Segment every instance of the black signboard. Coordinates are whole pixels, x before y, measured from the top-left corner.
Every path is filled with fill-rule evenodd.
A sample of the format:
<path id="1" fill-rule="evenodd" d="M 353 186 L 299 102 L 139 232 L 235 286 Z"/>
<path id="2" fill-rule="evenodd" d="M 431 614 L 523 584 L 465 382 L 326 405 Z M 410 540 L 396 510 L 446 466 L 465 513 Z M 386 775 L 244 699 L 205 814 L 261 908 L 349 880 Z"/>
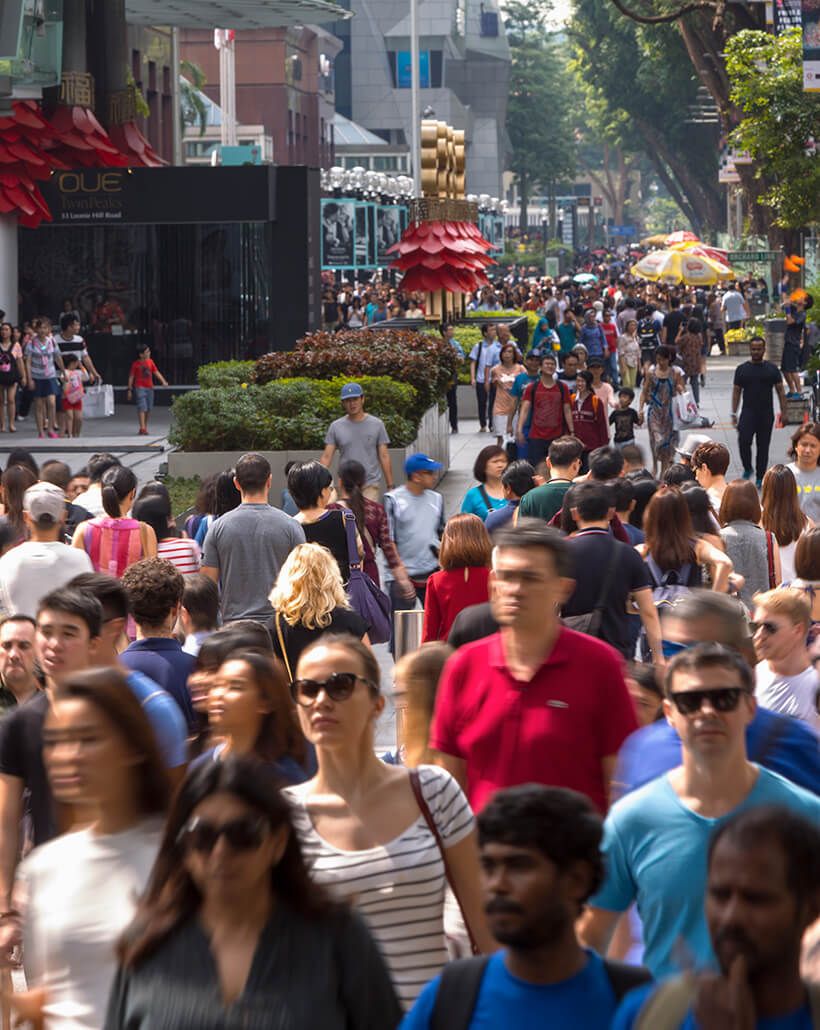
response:
<path id="1" fill-rule="evenodd" d="M 272 166 L 241 167 L 123 168 L 96 168 L 54 172 L 41 188 L 56 225 L 159 224 L 249 222 L 266 222 L 275 220 L 276 169 Z"/>
<path id="2" fill-rule="evenodd" d="M 792 28 L 801 28 L 802 24 L 801 9 L 801 0 L 773 0 L 774 30 L 774 35 L 780 35 Z"/>

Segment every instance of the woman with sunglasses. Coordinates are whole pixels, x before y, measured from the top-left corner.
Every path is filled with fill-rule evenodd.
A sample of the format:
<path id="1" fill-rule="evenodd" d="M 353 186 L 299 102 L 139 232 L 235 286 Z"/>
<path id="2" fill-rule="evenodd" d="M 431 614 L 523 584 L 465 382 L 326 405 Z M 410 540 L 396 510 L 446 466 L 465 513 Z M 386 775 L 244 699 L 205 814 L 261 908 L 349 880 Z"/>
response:
<path id="1" fill-rule="evenodd" d="M 28 996 L 13 996 L 29 1018 L 44 1018 L 49 1030 L 91 1030 L 102 1026 L 111 982 L 115 974 L 115 943 L 134 915 L 136 899 L 145 887 L 159 847 L 164 813 L 169 796 L 169 784 L 151 725 L 121 672 L 111 667 L 82 672 L 67 680 L 46 714 L 43 730 L 43 759 L 55 801 L 82 813 L 83 827 L 40 846 L 23 861 L 19 872 L 27 902 L 22 924 Z"/>
<path id="2" fill-rule="evenodd" d="M 294 821 L 313 879 L 340 898 L 351 900 L 368 921 L 388 962 L 402 1006 L 409 1008 L 426 982 L 438 973 L 447 960 L 443 920 L 445 887 L 449 881 L 460 903 L 468 927 L 479 950 L 490 951 L 496 947 L 485 926 L 480 889 L 476 835 L 472 812 L 458 784 L 443 768 L 421 764 L 415 777 L 405 768 L 384 763 L 374 753 L 374 725 L 385 704 L 379 688 L 379 667 L 371 650 L 351 636 L 326 636 L 302 652 L 291 688 L 304 734 L 316 748 L 319 773 L 307 783 L 284 791 L 294 804 Z"/>
<path id="3" fill-rule="evenodd" d="M 195 760 L 193 767 L 203 763 L 224 761 L 229 755 L 250 755 L 258 759 L 276 780 L 289 784 L 302 783 L 307 777 L 303 765 L 305 758 L 305 742 L 295 717 L 284 672 L 271 658 L 253 651 L 242 649 L 231 653 L 221 664 L 210 684 L 207 707 L 209 726 L 218 742 Z"/>
<path id="4" fill-rule="evenodd" d="M 231 755 L 223 762 L 207 763 L 189 773 L 174 801 L 155 866 L 133 922 L 119 943 L 120 968 L 111 991 L 104 1030 L 235 1030 L 394 1030 L 401 1015 L 385 964 L 368 930 L 356 915 L 331 900 L 321 887 L 310 881 L 291 821 L 290 805 L 252 758 Z"/>

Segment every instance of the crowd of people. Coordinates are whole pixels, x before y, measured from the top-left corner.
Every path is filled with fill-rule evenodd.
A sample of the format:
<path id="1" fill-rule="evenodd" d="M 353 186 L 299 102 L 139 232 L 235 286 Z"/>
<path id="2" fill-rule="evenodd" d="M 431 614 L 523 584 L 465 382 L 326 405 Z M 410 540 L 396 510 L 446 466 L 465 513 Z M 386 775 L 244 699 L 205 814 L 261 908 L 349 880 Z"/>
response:
<path id="1" fill-rule="evenodd" d="M 346 382 L 321 454 L 289 465 L 281 495 L 266 457 L 251 452 L 203 483 L 193 510 L 178 520 L 163 482 L 142 482 L 111 453 L 94 454 L 82 470 L 12 451 L 0 483 L 0 962 L 23 970 L 2 996 L 21 1018 L 53 1030 L 232 1030 L 236 1027 L 372 1030 L 533 1026 L 666 1030 L 802 1030 L 817 1025 L 820 960 L 820 423 L 797 426 L 782 463 L 768 463 L 774 408 L 792 389 L 755 339 L 733 382 L 743 478 L 731 479 L 729 449 L 704 434 L 681 431 L 674 400 L 700 391 L 707 352 L 741 308 L 687 291 L 634 286 L 617 278 L 593 286 L 511 283 L 475 302 L 539 309 L 537 337 L 524 348 L 505 326 L 486 325 L 468 361 L 482 427 L 496 435 L 480 451 L 459 511 L 449 511 L 437 484 L 442 465 L 422 452 L 393 467 L 385 424 L 369 412 L 362 384 Z M 420 609 L 421 646 L 403 648 L 396 613 Z M 387 748 L 376 738 L 387 708 L 396 710 L 396 740 Z M 634 429 L 646 418 L 652 455 L 637 446 Z M 790 316 L 806 341 L 797 301 Z"/>

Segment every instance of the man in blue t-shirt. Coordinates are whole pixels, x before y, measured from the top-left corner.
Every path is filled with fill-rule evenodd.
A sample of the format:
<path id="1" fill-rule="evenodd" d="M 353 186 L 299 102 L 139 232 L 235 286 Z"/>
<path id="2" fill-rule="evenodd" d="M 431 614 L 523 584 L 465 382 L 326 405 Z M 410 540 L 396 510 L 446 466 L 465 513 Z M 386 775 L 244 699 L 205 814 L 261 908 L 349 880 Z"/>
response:
<path id="1" fill-rule="evenodd" d="M 527 354 L 524 361 L 526 371 L 518 374 L 513 383 L 510 393 L 516 400 L 516 405 L 512 418 L 514 428 L 520 412 L 523 395 L 527 387 L 538 380 L 539 376 L 542 351 L 533 349 Z M 527 442 L 531 418 L 531 413 L 527 423 L 521 429 L 524 439 L 523 445 L 519 437 L 517 444 L 517 458 L 527 460 Z"/>
<path id="2" fill-rule="evenodd" d="M 748 761 L 744 734 L 756 710 L 753 673 L 737 652 L 716 644 L 702 644 L 678 653 L 666 670 L 664 713 L 682 740 L 682 765 L 621 799 L 611 809 L 605 822 L 604 849 L 607 873 L 582 920 L 581 939 L 604 954 L 619 917 L 635 902 L 643 924 L 646 965 L 658 978 L 688 967 L 709 968 L 716 962 L 702 910 L 709 837 L 732 814 L 762 805 L 783 805 L 820 826 L 820 800 L 780 776 Z"/>
<path id="3" fill-rule="evenodd" d="M 810 987 L 801 980 L 800 965 L 802 937 L 820 914 L 820 832 L 816 825 L 781 807 L 766 807 L 747 810 L 725 822 L 710 839 L 705 917 L 721 972 L 676 978 L 659 985 L 640 986 L 624 999 L 612 1024 L 612 1030 L 748 1030 L 813 1030 L 812 1010 L 820 999 L 819 986 Z"/>
<path id="4" fill-rule="evenodd" d="M 424 988 L 399 1030 L 429 1030 L 433 1021 L 452 1030 L 478 1030 L 490 1027 L 608 1027 L 621 996 L 649 978 L 645 970 L 605 962 L 578 944 L 574 928 L 578 914 L 602 877 L 600 817 L 586 797 L 567 789 L 530 784 L 499 791 L 479 815 L 478 826 L 485 911 L 490 931 L 503 948 L 491 955 L 452 964 Z"/>

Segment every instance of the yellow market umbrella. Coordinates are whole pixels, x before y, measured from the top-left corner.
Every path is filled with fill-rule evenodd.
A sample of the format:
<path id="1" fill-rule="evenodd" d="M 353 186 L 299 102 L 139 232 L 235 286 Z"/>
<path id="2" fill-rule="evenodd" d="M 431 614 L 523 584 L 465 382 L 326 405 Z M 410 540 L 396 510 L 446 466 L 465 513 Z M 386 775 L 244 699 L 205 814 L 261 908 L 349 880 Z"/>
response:
<path id="1" fill-rule="evenodd" d="M 712 285 L 721 280 L 734 278 L 734 272 L 730 266 L 705 255 L 678 250 L 662 250 L 649 253 L 631 268 L 632 274 L 644 279 L 672 283 L 683 283 L 694 286 Z"/>

